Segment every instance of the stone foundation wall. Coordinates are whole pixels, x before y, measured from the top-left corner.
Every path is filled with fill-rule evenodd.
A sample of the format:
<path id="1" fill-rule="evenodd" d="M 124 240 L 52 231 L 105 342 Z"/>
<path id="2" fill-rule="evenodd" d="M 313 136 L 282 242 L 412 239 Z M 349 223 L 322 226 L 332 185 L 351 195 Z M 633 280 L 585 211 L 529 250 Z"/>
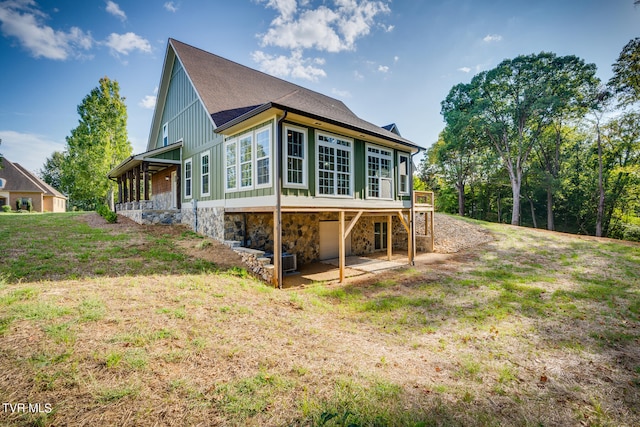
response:
<path id="1" fill-rule="evenodd" d="M 215 239 L 219 241 L 225 241 L 224 224 L 224 208 L 220 207 L 198 207 L 196 213 L 192 207 L 186 207 L 182 209 L 182 223 L 187 225 L 194 231 L 198 233 Z"/>
<path id="2" fill-rule="evenodd" d="M 138 209 L 134 210 L 118 210 L 118 214 L 126 217 L 140 224 L 147 225 L 165 225 L 180 224 L 182 221 L 182 213 L 178 210 L 145 210 Z"/>
<path id="3" fill-rule="evenodd" d="M 154 194 L 151 196 L 151 200 L 153 203 L 154 209 L 160 210 L 161 209 L 172 209 L 172 192 L 163 192 L 165 193 Z"/>
<path id="4" fill-rule="evenodd" d="M 282 241 L 283 251 L 296 254 L 298 264 L 305 264 L 317 260 L 320 254 L 319 235 L 320 221 L 338 221 L 338 214 L 334 212 L 328 213 L 282 214 Z M 249 213 L 245 214 L 225 214 L 224 239 L 230 241 L 239 241 L 242 245 L 250 248 L 269 252 L 273 252 L 273 214 L 269 213 L 264 214 Z M 386 217 L 361 217 L 350 234 L 352 255 L 365 255 L 374 252 L 374 221 L 386 221 Z"/>

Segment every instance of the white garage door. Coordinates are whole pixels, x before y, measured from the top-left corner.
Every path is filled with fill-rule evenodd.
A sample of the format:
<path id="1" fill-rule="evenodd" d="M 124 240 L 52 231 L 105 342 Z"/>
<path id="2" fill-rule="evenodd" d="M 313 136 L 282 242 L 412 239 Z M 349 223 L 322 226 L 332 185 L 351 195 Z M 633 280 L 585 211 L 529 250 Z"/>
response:
<path id="1" fill-rule="evenodd" d="M 320 221 L 319 224 L 320 239 L 319 250 L 319 259 L 324 260 L 338 258 L 339 254 L 339 221 Z M 349 235 L 346 240 L 346 254 L 347 256 L 351 254 L 351 235 Z"/>

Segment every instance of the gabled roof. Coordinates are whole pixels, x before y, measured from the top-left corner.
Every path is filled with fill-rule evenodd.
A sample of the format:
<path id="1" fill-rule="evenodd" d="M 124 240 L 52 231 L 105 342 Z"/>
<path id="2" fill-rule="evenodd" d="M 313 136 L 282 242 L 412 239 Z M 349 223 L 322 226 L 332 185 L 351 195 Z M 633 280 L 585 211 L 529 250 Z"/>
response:
<path id="1" fill-rule="evenodd" d="M 394 133 L 398 135 L 398 136 L 402 136 L 401 135 L 397 126 L 395 123 L 392 123 L 388 125 L 382 126 L 382 128 Z"/>
<path id="2" fill-rule="evenodd" d="M 168 54 L 173 51 L 183 66 L 197 93 L 217 128 L 216 132 L 221 132 L 233 125 L 271 108 L 281 109 L 315 119 L 321 119 L 333 124 L 407 146 L 417 150 L 422 148 L 395 133 L 361 119 L 341 101 L 242 65 L 173 39 L 169 39 L 168 53 L 165 61 L 165 74 L 172 65 L 166 63 L 172 57 Z"/>
<path id="3" fill-rule="evenodd" d="M 0 177 L 7 181 L 2 191 L 15 192 L 33 192 L 44 193 L 45 196 L 51 196 L 55 197 L 66 198 L 65 196 L 32 173 L 17 163 L 13 163 L 4 157 L 1 164 L 2 168 L 0 171 Z"/>

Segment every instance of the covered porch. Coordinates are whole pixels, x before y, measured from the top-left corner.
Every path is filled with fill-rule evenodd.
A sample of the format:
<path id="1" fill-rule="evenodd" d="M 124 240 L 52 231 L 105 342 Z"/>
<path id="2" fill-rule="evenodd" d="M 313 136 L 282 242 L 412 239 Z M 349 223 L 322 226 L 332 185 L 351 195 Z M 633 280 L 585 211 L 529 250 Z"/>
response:
<path id="1" fill-rule="evenodd" d="M 114 206 L 115 211 L 141 224 L 166 224 L 179 223 L 181 219 L 181 188 L 180 179 L 182 143 L 177 143 L 132 156 L 108 173 L 110 179 L 117 183 L 117 193 Z"/>

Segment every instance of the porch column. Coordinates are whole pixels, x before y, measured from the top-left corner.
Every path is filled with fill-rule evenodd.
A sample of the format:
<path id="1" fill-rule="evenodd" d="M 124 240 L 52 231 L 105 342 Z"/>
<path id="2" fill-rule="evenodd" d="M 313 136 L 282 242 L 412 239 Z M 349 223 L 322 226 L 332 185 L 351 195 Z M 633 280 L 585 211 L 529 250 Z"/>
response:
<path id="1" fill-rule="evenodd" d="M 136 196 L 135 198 L 136 202 L 140 202 L 141 198 L 141 181 L 140 183 L 141 173 L 140 166 L 136 166 L 135 168 L 134 166 L 134 181 L 136 192 Z"/>
<path id="2" fill-rule="evenodd" d="M 177 209 L 181 209 L 181 165 L 177 165 L 176 168 L 176 199 L 177 197 L 176 203 L 176 207 Z"/>
<path id="3" fill-rule="evenodd" d="M 123 195 L 122 192 L 123 192 L 122 183 L 122 176 L 120 176 L 117 178 L 118 190 L 118 203 L 121 204 Z"/>
<path id="4" fill-rule="evenodd" d="M 388 214 L 387 219 L 387 255 L 388 261 L 392 260 L 393 247 L 392 220 L 393 216 Z"/>
<path id="5" fill-rule="evenodd" d="M 343 283 L 345 276 L 345 267 L 346 263 L 345 254 L 345 238 L 346 240 L 345 231 L 345 213 L 343 209 L 339 213 L 339 282 Z"/>
<path id="6" fill-rule="evenodd" d="M 142 165 L 143 171 L 144 193 L 144 200 L 148 201 L 149 199 L 150 201 L 150 182 L 151 176 L 149 170 L 149 166 L 148 162 L 143 162 Z"/>
<path id="7" fill-rule="evenodd" d="M 128 193 L 127 202 L 133 202 L 134 186 L 133 173 L 132 169 L 127 172 L 128 186 Z"/>

